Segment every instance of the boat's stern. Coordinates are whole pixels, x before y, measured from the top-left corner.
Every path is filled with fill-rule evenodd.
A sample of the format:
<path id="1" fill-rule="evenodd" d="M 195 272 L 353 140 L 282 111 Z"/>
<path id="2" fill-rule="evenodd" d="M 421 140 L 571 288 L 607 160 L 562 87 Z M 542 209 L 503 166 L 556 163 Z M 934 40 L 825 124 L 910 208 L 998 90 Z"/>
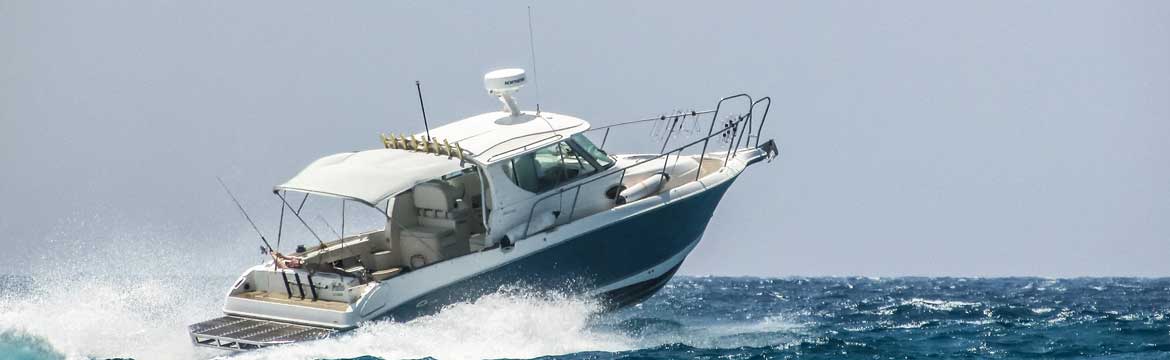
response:
<path id="1" fill-rule="evenodd" d="M 337 331 L 353 328 L 362 320 L 354 310 L 361 298 L 375 283 L 361 283 L 357 278 L 330 273 L 314 273 L 301 269 L 277 269 L 270 265 L 261 265 L 250 269 L 238 279 L 226 297 L 223 311 L 225 316 L 190 325 L 188 328 L 193 344 L 201 346 L 232 350 L 248 350 L 269 346 L 323 338 Z"/>
<path id="2" fill-rule="evenodd" d="M 188 326 L 189 333 L 194 344 L 200 346 L 239 351 L 258 349 L 264 347 L 303 341 L 322 339 L 337 331 L 336 329 L 312 326 L 276 321 L 248 318 L 229 315 L 205 321 Z"/>

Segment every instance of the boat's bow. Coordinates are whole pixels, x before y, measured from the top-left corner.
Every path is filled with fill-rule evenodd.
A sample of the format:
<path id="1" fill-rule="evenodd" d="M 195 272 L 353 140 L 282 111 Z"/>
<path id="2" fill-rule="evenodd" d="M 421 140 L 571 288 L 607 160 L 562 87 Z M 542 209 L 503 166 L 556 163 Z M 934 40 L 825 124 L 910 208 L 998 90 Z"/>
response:
<path id="1" fill-rule="evenodd" d="M 765 159 L 770 160 L 775 158 L 779 152 L 774 140 L 769 140 L 750 151 L 753 151 L 748 158 L 747 165 L 751 165 Z"/>

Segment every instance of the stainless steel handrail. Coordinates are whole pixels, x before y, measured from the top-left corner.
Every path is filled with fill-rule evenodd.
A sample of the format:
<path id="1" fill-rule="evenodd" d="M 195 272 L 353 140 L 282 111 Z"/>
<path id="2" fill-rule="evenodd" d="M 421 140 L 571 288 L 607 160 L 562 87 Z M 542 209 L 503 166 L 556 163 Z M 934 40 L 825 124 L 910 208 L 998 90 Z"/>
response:
<path id="1" fill-rule="evenodd" d="M 767 103 L 763 113 L 760 119 L 760 123 L 756 132 L 756 145 L 758 148 L 760 139 L 762 133 L 762 129 L 767 116 L 770 110 L 770 106 L 772 102 L 770 96 L 765 96 L 752 104 L 752 114 L 754 112 L 756 105 L 763 101 L 767 100 Z"/>
<path id="2" fill-rule="evenodd" d="M 502 156 L 518 151 L 524 151 L 529 150 L 529 147 L 538 144 L 542 144 L 549 140 L 559 140 L 563 138 L 563 135 L 555 133 L 551 135 L 505 151 L 500 152 L 491 156 L 487 160 L 489 163 Z M 481 151 L 478 155 L 484 154 L 489 150 L 499 145 L 509 141 L 519 139 L 524 137 L 533 136 L 531 135 L 526 135 L 512 138 Z"/>
<path id="3" fill-rule="evenodd" d="M 752 114 L 756 105 L 767 99 L 767 104 L 756 132 L 757 144 L 763 127 L 763 122 L 767 115 L 771 102 L 770 97 L 765 97 L 753 102 L 748 94 L 739 94 L 721 98 L 717 105 L 715 110 L 708 110 L 700 112 L 691 112 L 697 115 L 712 114 L 711 124 L 708 135 L 687 144 L 620 168 L 607 170 L 604 174 L 574 185 L 561 187 L 558 191 L 551 192 L 539 198 L 532 203 L 522 238 L 530 237 L 531 226 L 537 205 L 554 196 L 560 196 L 571 190 L 576 190 L 567 219 L 571 220 L 575 212 L 581 189 L 584 186 L 620 173 L 618 185 L 622 183 L 628 169 L 675 154 L 677 161 L 683 151 L 692 146 L 703 143 L 703 149 L 700 153 L 699 165 L 696 171 L 695 181 L 700 180 L 702 164 L 702 156 L 706 154 L 706 150 L 710 139 L 716 136 L 721 136 L 728 132 L 732 132 L 732 137 L 729 143 L 728 158 L 739 150 L 738 146 L 744 135 L 741 132 L 739 139 L 735 139 L 735 133 L 744 128 L 750 142 L 752 130 Z M 714 131 L 714 124 L 724 101 L 737 98 L 747 98 L 749 106 L 747 113 L 717 132 Z M 666 120 L 667 116 L 652 118 L 642 119 L 595 128 L 588 131 L 606 129 L 606 138 L 610 128 L 657 120 Z M 663 173 L 669 163 L 668 159 L 663 165 Z M 602 147 L 606 139 L 603 138 Z"/>
<path id="4" fill-rule="evenodd" d="M 724 101 L 739 98 L 747 98 L 749 104 L 752 103 L 751 97 L 743 93 L 732 96 L 721 98 L 717 104 L 714 114 L 713 113 L 711 124 L 709 128 L 709 137 L 712 133 L 716 119 Z M 699 161 L 699 167 L 696 173 L 696 180 L 698 180 L 701 173 L 702 161 Z M 706 154 L 707 143 L 705 141 L 703 148 L 700 152 L 700 156 Z M 752 110 L 751 105 L 748 108 L 748 116 L 750 120 L 750 114 Z M 735 122 L 733 126 L 743 121 L 743 117 L 740 120 Z M 725 130 L 729 127 L 725 127 Z"/>

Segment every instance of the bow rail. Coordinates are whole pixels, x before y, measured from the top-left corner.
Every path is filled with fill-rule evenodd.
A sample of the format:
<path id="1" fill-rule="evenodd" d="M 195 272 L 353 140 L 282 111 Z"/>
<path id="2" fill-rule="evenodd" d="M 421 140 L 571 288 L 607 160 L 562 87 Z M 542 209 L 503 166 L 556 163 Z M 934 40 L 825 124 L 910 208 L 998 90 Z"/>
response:
<path id="1" fill-rule="evenodd" d="M 617 175 L 619 178 L 617 184 L 620 186 L 628 170 L 643 164 L 660 159 L 668 159 L 673 154 L 676 164 L 685 149 L 702 144 L 701 156 L 705 157 L 710 140 L 717 136 L 725 136 L 728 140 L 728 149 L 724 160 L 724 164 L 739 151 L 747 149 L 739 147 L 741 143 L 751 146 L 751 139 L 755 138 L 755 147 L 759 147 L 760 135 L 771 104 L 770 96 L 753 101 L 749 95 L 743 93 L 721 98 L 714 109 L 710 110 L 684 112 L 673 115 L 662 115 L 657 117 L 640 119 L 593 128 L 585 132 L 605 131 L 600 147 L 604 150 L 605 143 L 611 129 L 628 126 L 649 123 L 654 121 L 669 122 L 665 141 L 659 154 L 616 169 L 608 169 L 604 175 L 562 187 L 558 190 L 544 195 L 532 203 L 522 238 L 527 238 L 531 236 L 532 225 L 537 205 L 555 196 L 561 196 L 570 191 L 575 192 L 567 219 L 572 219 L 575 212 L 582 187 Z M 665 151 L 673 133 L 684 123 L 685 117 L 697 117 L 711 113 L 709 129 L 707 135 L 684 145 Z M 736 115 L 719 130 L 715 131 L 715 124 L 726 100 L 746 100 L 746 113 Z M 753 132 L 753 113 L 762 102 L 765 106 L 758 124 Z M 699 161 L 694 181 L 698 181 L 702 174 L 703 161 Z M 663 161 L 663 172 L 665 172 L 669 161 Z"/>

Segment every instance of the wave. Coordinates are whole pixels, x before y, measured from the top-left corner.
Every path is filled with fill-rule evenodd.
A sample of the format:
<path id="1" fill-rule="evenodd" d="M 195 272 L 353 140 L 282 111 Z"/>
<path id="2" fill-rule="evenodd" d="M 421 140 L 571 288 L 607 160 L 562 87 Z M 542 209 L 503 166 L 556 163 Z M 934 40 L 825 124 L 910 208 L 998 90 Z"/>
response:
<path id="1" fill-rule="evenodd" d="M 234 273 L 259 259 L 246 228 L 238 234 L 189 235 L 184 231 L 159 227 L 119 233 L 103 219 L 83 219 L 67 224 L 75 233 L 62 232 L 46 244 L 46 255 L 26 277 L 0 276 L 0 357 L 30 359 L 137 358 L 141 359 L 280 358 L 522 358 L 569 354 L 569 358 L 640 357 L 781 357 L 843 353 L 885 357 L 992 357 L 1136 354 L 1145 356 L 1170 353 L 1164 330 L 1170 327 L 1170 279 L 1095 279 L 809 278 L 775 279 L 703 277 L 674 279 L 657 295 L 642 304 L 611 313 L 591 299 L 511 289 L 445 308 L 442 312 L 408 322 L 376 321 L 332 338 L 238 354 L 192 346 L 185 326 L 220 315 L 225 290 L 231 285 Z M 1087 335 L 1097 346 L 1077 346 Z M 903 346 L 911 338 L 923 341 L 919 347 Z"/>
<path id="2" fill-rule="evenodd" d="M 191 346 L 186 325 L 214 316 L 222 305 L 222 296 L 234 278 L 227 276 L 208 276 L 212 268 L 246 260 L 221 258 L 217 261 L 197 261 L 199 257 L 170 244 L 183 237 L 169 235 L 176 232 L 147 229 L 113 235 L 101 227 L 101 219 L 74 220 L 69 227 L 92 232 L 91 236 L 82 237 L 59 234 L 46 243 L 47 259 L 38 263 L 29 275 L 1 277 L 0 310 L 0 334 L 4 334 L 4 346 L 15 349 L 31 349 L 30 358 L 54 358 L 77 359 L 107 358 L 176 359 L 207 358 L 221 353 L 212 349 L 197 349 Z M 195 246 L 206 241 L 199 239 L 187 241 Z"/>
<path id="3" fill-rule="evenodd" d="M 23 280 L 0 277 L 0 354 L 35 359 L 130 357 L 144 359 L 229 357 L 243 359 L 274 358 L 310 359 L 327 358 L 526 358 L 548 356 L 571 358 L 646 357 L 775 357 L 843 354 L 886 357 L 1013 357 L 1022 356 L 1068 357 L 1132 353 L 1138 358 L 1170 352 L 1164 335 L 1170 320 L 1170 280 L 1123 280 L 1145 285 L 1128 293 L 1098 294 L 1091 286 L 1118 282 L 1113 280 L 1063 280 L 1048 288 L 1067 287 L 1067 292 L 1023 290 L 1023 280 L 972 280 L 974 290 L 937 285 L 933 282 L 953 280 L 915 279 L 855 283 L 853 292 L 841 297 L 837 290 L 847 288 L 839 279 L 777 280 L 678 278 L 644 304 L 608 313 L 593 299 L 510 289 L 443 309 L 440 313 L 406 322 L 377 321 L 333 338 L 236 354 L 191 346 L 185 325 L 217 315 L 231 277 L 166 276 L 156 269 L 113 269 L 106 272 L 43 276 Z M 907 338 L 921 341 L 921 346 L 906 348 Z M 1085 336 L 1097 346 L 1079 346 Z"/>
<path id="4" fill-rule="evenodd" d="M 777 334 L 791 331 L 799 327 L 780 317 L 768 317 L 754 321 L 718 322 L 689 325 L 670 320 L 651 318 L 623 319 L 622 314 L 602 313 L 603 306 L 595 300 L 554 294 L 506 290 L 485 296 L 473 301 L 451 305 L 436 314 L 401 323 L 387 320 L 368 323 L 349 333 L 317 341 L 264 349 L 231 357 L 235 359 L 262 359 L 275 358 L 296 359 L 377 357 L 387 359 L 432 357 L 442 359 L 522 358 L 579 353 L 612 353 L 676 345 L 712 349 L 766 346 L 777 343 Z"/>
<path id="5" fill-rule="evenodd" d="M 778 316 L 750 321 L 687 324 L 656 318 L 624 319 L 622 314 L 603 313 L 603 306 L 595 300 L 554 294 L 507 290 L 448 307 L 437 314 L 402 323 L 389 320 L 370 322 L 351 332 L 326 339 L 271 348 L 239 354 L 192 346 L 185 325 L 216 316 L 222 301 L 219 290 L 229 284 L 231 278 L 209 281 L 165 277 L 145 278 L 118 276 L 103 279 L 74 277 L 34 281 L 21 295 L 0 297 L 0 354 L 21 354 L 18 358 L 41 359 L 137 358 L 142 359 L 202 359 L 209 358 L 256 359 L 276 358 L 299 359 L 338 358 L 372 356 L 386 359 L 430 357 L 444 359 L 523 358 L 575 353 L 618 352 L 678 345 L 711 349 L 767 346 L 775 343 L 780 335 L 799 327 Z"/>
<path id="6" fill-rule="evenodd" d="M 552 294 L 540 294 L 512 291 L 504 291 L 482 297 L 474 301 L 456 304 L 447 307 L 437 314 L 402 323 L 390 321 L 377 321 L 366 324 L 352 332 L 319 341 L 295 344 L 246 353 L 232 358 L 239 359 L 263 359 L 272 358 L 301 359 L 374 356 L 387 359 L 432 357 L 443 359 L 522 358 L 587 351 L 619 351 L 633 349 L 636 342 L 621 332 L 596 331 L 591 325 L 602 307 L 595 301 Z"/>
<path id="7" fill-rule="evenodd" d="M 49 349 L 61 358 L 80 359 L 95 357 L 130 357 L 156 359 L 186 359 L 209 356 L 191 347 L 189 338 L 185 331 L 187 324 L 210 317 L 218 307 L 218 296 L 206 296 L 222 292 L 218 288 L 228 284 L 207 285 L 189 279 L 129 278 L 102 279 L 84 278 L 64 278 L 55 280 L 37 280 L 29 291 L 21 296 L 0 299 L 0 329 L 11 343 L 37 344 L 37 349 Z"/>
<path id="8" fill-rule="evenodd" d="M 759 319 L 735 321 L 720 320 L 714 319 L 685 324 L 681 322 L 654 318 L 635 318 L 621 321 L 618 326 L 621 332 L 631 337 L 635 348 L 650 348 L 673 344 L 706 349 L 731 349 L 743 347 L 764 347 L 797 340 L 803 327 L 783 316 L 770 316 Z"/>
<path id="9" fill-rule="evenodd" d="M 4 354 L 6 358 L 14 359 L 35 360 L 52 360 L 65 358 L 58 352 L 43 338 L 23 332 L 14 330 L 0 330 L 0 354 Z"/>
<path id="10" fill-rule="evenodd" d="M 674 321 L 664 314 L 650 317 L 637 307 L 615 313 L 604 312 L 602 304 L 592 299 L 508 288 L 472 301 L 448 306 L 439 313 L 407 322 L 373 321 L 353 331 L 319 341 L 287 345 L 239 354 L 192 346 L 185 326 L 219 315 L 223 294 L 233 277 L 211 277 L 195 275 L 165 275 L 165 267 L 127 265 L 77 273 L 67 270 L 44 272 L 32 277 L 0 277 L 4 287 L 17 290 L 0 295 L 0 354 L 20 354 L 19 358 L 40 359 L 136 358 L 141 359 L 201 359 L 221 357 L 244 359 L 282 358 L 305 359 L 375 356 L 386 359 L 431 357 L 443 359 L 500 358 L 527 358 L 551 355 L 600 352 L 612 353 L 680 344 L 703 348 L 732 348 L 776 344 L 777 334 L 789 331 L 796 326 L 777 316 L 742 321 Z"/>

